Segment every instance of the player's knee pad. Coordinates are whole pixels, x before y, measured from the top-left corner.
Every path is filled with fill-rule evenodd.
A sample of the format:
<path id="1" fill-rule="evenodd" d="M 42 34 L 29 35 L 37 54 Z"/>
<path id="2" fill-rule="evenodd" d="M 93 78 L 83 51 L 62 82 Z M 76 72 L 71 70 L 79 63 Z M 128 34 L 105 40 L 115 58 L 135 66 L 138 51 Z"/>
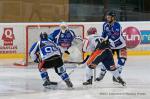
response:
<path id="1" fill-rule="evenodd" d="M 126 58 L 118 58 L 118 65 L 124 66 L 125 62 L 126 62 Z"/>
<path id="2" fill-rule="evenodd" d="M 69 77 L 67 73 L 66 74 L 66 70 L 64 66 L 60 66 L 62 67 L 57 67 L 55 68 L 55 72 L 64 80 L 68 79 Z"/>

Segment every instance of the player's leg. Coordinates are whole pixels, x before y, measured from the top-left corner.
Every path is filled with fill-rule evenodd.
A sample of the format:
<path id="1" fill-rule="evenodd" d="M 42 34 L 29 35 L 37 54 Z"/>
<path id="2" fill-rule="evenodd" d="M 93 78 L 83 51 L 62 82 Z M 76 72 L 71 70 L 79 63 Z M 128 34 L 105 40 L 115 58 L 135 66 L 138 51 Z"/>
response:
<path id="1" fill-rule="evenodd" d="M 69 87 L 73 87 L 73 85 L 71 81 L 70 80 L 69 76 L 66 71 L 66 69 L 63 64 L 63 61 L 61 57 L 56 58 L 54 61 L 53 59 L 53 63 L 55 70 L 55 72 L 60 76 L 63 81 L 65 81 L 66 85 Z"/>
<path id="2" fill-rule="evenodd" d="M 100 72 L 99 76 L 96 78 L 96 81 L 101 81 L 104 77 L 107 71 L 107 70 L 102 62 L 101 68 L 99 69 L 101 69 Z M 115 50 L 112 50 L 112 54 L 114 55 L 115 54 Z"/>
<path id="3" fill-rule="evenodd" d="M 65 65 L 63 65 L 59 67 L 55 67 L 55 72 L 60 76 L 63 81 L 65 81 L 66 85 L 69 87 L 73 87 L 73 85 L 70 79 L 68 73 L 67 75 L 66 70 L 64 66 Z"/>
<path id="4" fill-rule="evenodd" d="M 118 71 L 116 66 L 115 65 L 114 59 L 111 51 L 109 50 L 107 50 L 106 54 L 107 52 L 107 55 L 105 59 L 104 58 L 103 64 L 105 65 L 106 69 L 110 71 L 117 81 L 123 85 L 124 87 L 126 83 L 124 82 L 120 75 L 119 71 Z"/>
<path id="5" fill-rule="evenodd" d="M 93 78 L 93 70 L 91 70 L 96 68 L 96 67 L 101 61 L 103 57 L 102 53 L 103 55 L 103 51 L 99 50 L 96 50 L 96 51 L 92 53 L 92 54 L 89 58 L 86 63 L 87 64 L 86 69 L 86 80 L 83 84 L 83 85 L 87 85 L 92 84 Z"/>
<path id="6" fill-rule="evenodd" d="M 124 86 L 126 85 L 125 81 L 121 78 L 119 71 L 116 69 L 110 71 L 115 79 L 116 80 L 118 80 L 116 81 Z"/>
<path id="7" fill-rule="evenodd" d="M 96 81 L 101 81 L 104 77 L 107 71 L 107 70 L 103 64 L 101 64 L 101 69 L 100 73 L 96 79 Z"/>
<path id="8" fill-rule="evenodd" d="M 118 55 L 117 59 L 118 57 L 118 62 L 117 67 L 119 71 L 119 73 L 121 73 L 126 61 L 127 57 L 127 52 L 126 48 L 121 48 L 123 49 L 119 49 L 117 52 L 117 57 Z"/>
<path id="9" fill-rule="evenodd" d="M 54 82 L 50 81 L 49 76 L 47 70 L 48 69 L 44 67 L 45 63 L 45 61 L 43 61 L 39 63 L 38 67 L 41 77 L 43 80 L 44 81 L 43 86 L 45 87 L 46 86 L 53 85 L 57 85 L 57 82 Z"/>
<path id="10" fill-rule="evenodd" d="M 127 52 L 126 48 L 121 48 L 123 49 L 116 49 L 117 57 L 118 63 L 117 64 L 117 68 L 120 74 L 121 74 L 122 71 L 126 61 L 127 56 Z M 116 77 L 113 77 L 113 81 L 116 82 L 118 81 L 114 78 Z"/>
<path id="11" fill-rule="evenodd" d="M 92 84 L 93 78 L 93 69 L 88 66 L 86 66 L 86 81 L 82 83 L 84 84 L 82 85 L 88 85 Z"/>

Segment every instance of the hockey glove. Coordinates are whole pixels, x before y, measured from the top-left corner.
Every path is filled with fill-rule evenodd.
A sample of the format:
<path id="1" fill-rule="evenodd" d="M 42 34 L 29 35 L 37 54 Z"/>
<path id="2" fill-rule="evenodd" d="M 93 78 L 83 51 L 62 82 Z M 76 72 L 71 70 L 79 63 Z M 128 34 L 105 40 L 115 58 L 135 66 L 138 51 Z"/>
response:
<path id="1" fill-rule="evenodd" d="M 36 60 L 34 60 L 35 63 L 39 63 L 39 59 L 37 57 Z"/>
<path id="2" fill-rule="evenodd" d="M 70 55 L 70 52 L 69 51 L 65 51 L 66 54 Z"/>

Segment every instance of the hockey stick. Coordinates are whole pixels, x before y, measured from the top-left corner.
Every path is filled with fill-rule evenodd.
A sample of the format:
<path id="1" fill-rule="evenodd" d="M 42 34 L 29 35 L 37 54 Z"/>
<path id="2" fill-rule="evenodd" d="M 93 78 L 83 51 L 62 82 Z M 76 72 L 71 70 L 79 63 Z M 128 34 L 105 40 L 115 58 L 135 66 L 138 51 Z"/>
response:
<path id="1" fill-rule="evenodd" d="M 64 63 L 69 64 L 78 64 L 79 65 L 83 63 L 81 62 L 76 62 L 68 61 L 64 61 Z"/>

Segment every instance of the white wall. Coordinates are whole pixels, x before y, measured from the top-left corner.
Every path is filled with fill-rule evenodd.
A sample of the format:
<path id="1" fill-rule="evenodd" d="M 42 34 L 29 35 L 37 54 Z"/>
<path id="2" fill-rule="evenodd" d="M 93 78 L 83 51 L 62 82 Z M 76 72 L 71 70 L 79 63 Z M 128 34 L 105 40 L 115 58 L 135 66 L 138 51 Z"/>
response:
<path id="1" fill-rule="evenodd" d="M 4 28 L 13 28 L 13 32 L 15 36 L 15 38 L 13 46 L 17 45 L 17 49 L 15 49 L 17 53 L 24 53 L 26 48 L 26 34 L 27 30 L 26 29 L 28 25 L 52 25 L 56 24 L 59 25 L 59 23 L 0 23 L 0 47 L 4 46 L 3 44 L 3 40 L 1 39 L 4 32 Z M 133 26 L 140 30 L 138 31 L 145 30 L 150 31 L 150 22 L 120 22 L 122 27 L 122 30 L 126 28 L 126 27 Z M 71 24 L 82 25 L 84 26 L 84 34 L 86 37 L 86 32 L 89 27 L 96 27 L 98 31 L 99 34 L 101 34 L 102 30 L 102 26 L 103 22 L 74 22 L 70 23 L 67 24 Z M 136 48 L 132 50 L 150 50 L 150 44 L 145 45 L 144 43 L 144 45 L 140 45 Z M 40 32 L 39 33 L 35 33 L 35 36 L 29 37 L 30 38 L 29 41 L 30 42 L 32 38 L 32 41 L 36 41 L 38 38 L 38 36 Z M 11 49 L 5 49 L 1 48 L 0 51 L 5 50 L 13 50 Z M 52 32 L 51 30 L 50 32 Z M 40 28 L 39 29 L 40 31 Z"/>

